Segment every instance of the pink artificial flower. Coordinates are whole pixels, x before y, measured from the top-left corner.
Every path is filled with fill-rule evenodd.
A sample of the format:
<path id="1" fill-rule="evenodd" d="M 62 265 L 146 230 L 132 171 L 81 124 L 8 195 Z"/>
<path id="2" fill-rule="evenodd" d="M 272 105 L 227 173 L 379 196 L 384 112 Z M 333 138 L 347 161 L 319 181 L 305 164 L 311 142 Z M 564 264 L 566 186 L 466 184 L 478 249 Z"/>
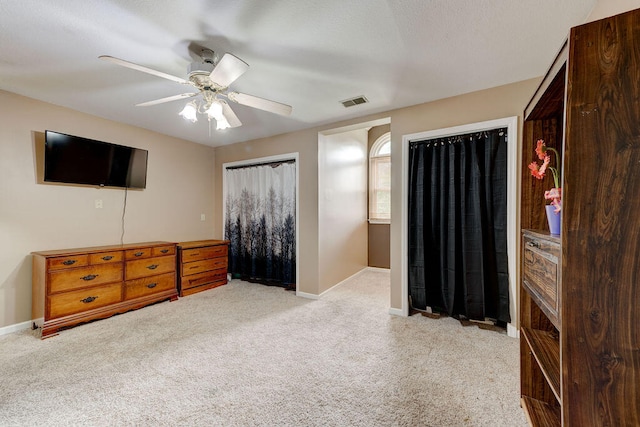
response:
<path id="1" fill-rule="evenodd" d="M 550 200 L 552 200 L 551 205 L 555 206 L 555 212 L 558 213 L 561 211 L 562 207 L 561 196 L 562 198 L 562 189 L 560 188 L 553 188 L 545 192 L 544 195 L 545 199 Z"/>
<path id="2" fill-rule="evenodd" d="M 546 154 L 546 145 L 542 139 L 537 140 L 537 145 L 535 151 L 538 156 L 539 160 L 545 160 Z"/>
<path id="3" fill-rule="evenodd" d="M 528 167 L 530 169 L 532 176 L 540 180 L 544 178 L 547 167 L 549 165 L 550 161 L 550 156 L 546 155 L 545 154 L 543 163 L 540 167 L 536 162 L 532 162 Z"/>
<path id="4" fill-rule="evenodd" d="M 561 199 L 562 195 L 562 189 L 560 188 L 553 188 L 545 192 L 544 195 L 545 199 L 549 200 L 554 199 Z"/>

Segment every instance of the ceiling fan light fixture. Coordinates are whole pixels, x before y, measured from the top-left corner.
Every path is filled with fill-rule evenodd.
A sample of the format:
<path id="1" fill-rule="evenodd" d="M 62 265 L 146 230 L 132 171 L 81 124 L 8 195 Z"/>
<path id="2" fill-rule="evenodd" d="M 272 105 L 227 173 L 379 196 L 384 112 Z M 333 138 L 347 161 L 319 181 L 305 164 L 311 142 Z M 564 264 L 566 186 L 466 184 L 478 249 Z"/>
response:
<path id="1" fill-rule="evenodd" d="M 193 123 L 197 122 L 197 107 L 196 102 L 192 101 L 188 103 L 187 103 L 184 108 L 179 114 L 181 116 L 186 120 L 190 121 Z"/>
<path id="2" fill-rule="evenodd" d="M 217 99 L 212 99 L 210 106 L 206 110 L 209 120 L 214 119 L 216 120 L 216 130 L 222 130 L 232 127 L 224 114 L 223 104 Z"/>
<path id="3" fill-rule="evenodd" d="M 231 127 L 227 119 L 223 116 L 219 117 L 221 118 L 216 118 L 216 130 L 223 130 L 227 129 Z"/>
<path id="4" fill-rule="evenodd" d="M 223 116 L 223 108 L 221 104 L 216 100 L 213 100 L 206 112 L 209 117 L 218 120 L 219 117 Z"/>

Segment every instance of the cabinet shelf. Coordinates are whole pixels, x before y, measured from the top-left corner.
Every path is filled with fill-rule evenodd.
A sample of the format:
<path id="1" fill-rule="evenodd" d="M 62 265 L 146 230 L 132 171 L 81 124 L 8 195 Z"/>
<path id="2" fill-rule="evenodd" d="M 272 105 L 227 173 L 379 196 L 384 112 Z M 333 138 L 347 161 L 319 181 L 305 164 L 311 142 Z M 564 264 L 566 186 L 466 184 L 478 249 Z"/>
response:
<path id="1" fill-rule="evenodd" d="M 561 426 L 560 418 L 561 418 L 560 407 L 554 407 L 544 402 L 528 397 L 522 397 L 521 404 L 524 410 L 530 425 L 538 427 L 557 427 Z"/>
<path id="2" fill-rule="evenodd" d="M 561 403 L 560 384 L 560 351 L 558 339 L 553 332 L 544 331 L 522 327 L 522 333 L 529 346 L 532 353 L 549 384 L 558 402 Z"/>

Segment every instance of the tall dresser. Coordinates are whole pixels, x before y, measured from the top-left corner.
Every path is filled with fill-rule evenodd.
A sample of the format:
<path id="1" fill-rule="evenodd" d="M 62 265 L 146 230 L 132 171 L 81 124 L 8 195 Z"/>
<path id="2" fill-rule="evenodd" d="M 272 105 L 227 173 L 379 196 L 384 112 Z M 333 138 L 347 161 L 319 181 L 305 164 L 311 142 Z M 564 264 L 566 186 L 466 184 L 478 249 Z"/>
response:
<path id="1" fill-rule="evenodd" d="M 524 115 L 522 158 L 521 224 L 522 228 L 520 308 L 521 334 L 521 402 L 531 424 L 535 426 L 640 426 L 640 243 L 640 69 L 640 9 L 572 28 L 569 37 L 526 109 Z M 546 224 L 543 193 L 553 186 L 551 178 L 540 181 L 532 179 L 527 166 L 534 159 L 534 151 L 538 138 L 557 149 L 561 156 L 563 201 L 560 236 L 550 235 Z"/>
<path id="2" fill-rule="evenodd" d="M 60 330 L 85 322 L 110 316 L 167 299 L 173 300 L 177 299 L 176 275 L 176 244 L 167 242 L 150 242 L 146 243 L 33 252 L 32 307 L 32 317 L 34 321 L 34 327 L 42 327 L 42 339 L 55 334 Z"/>
<path id="3" fill-rule="evenodd" d="M 178 243 L 179 294 L 182 297 L 198 292 L 217 287 L 227 283 L 228 249 L 229 241 L 225 240 L 201 240 L 199 241 L 191 241 Z"/>

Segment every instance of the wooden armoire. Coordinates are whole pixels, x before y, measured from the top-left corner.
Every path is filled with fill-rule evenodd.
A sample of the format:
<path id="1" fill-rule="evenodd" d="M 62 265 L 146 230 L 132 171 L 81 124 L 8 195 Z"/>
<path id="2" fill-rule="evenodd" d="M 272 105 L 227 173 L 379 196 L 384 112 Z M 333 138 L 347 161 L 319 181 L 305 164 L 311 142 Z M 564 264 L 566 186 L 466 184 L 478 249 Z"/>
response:
<path id="1" fill-rule="evenodd" d="M 522 230 L 520 307 L 521 325 L 521 383 L 522 405 L 532 426 L 640 426 L 640 9 L 572 28 L 567 41 L 525 110 L 522 153 L 521 222 Z M 527 165 L 536 159 L 534 151 L 538 138 L 560 152 L 563 194 L 560 235 L 550 235 L 546 223 L 543 192 L 553 186 L 553 178 L 547 177 L 541 181 L 532 178 Z"/>

